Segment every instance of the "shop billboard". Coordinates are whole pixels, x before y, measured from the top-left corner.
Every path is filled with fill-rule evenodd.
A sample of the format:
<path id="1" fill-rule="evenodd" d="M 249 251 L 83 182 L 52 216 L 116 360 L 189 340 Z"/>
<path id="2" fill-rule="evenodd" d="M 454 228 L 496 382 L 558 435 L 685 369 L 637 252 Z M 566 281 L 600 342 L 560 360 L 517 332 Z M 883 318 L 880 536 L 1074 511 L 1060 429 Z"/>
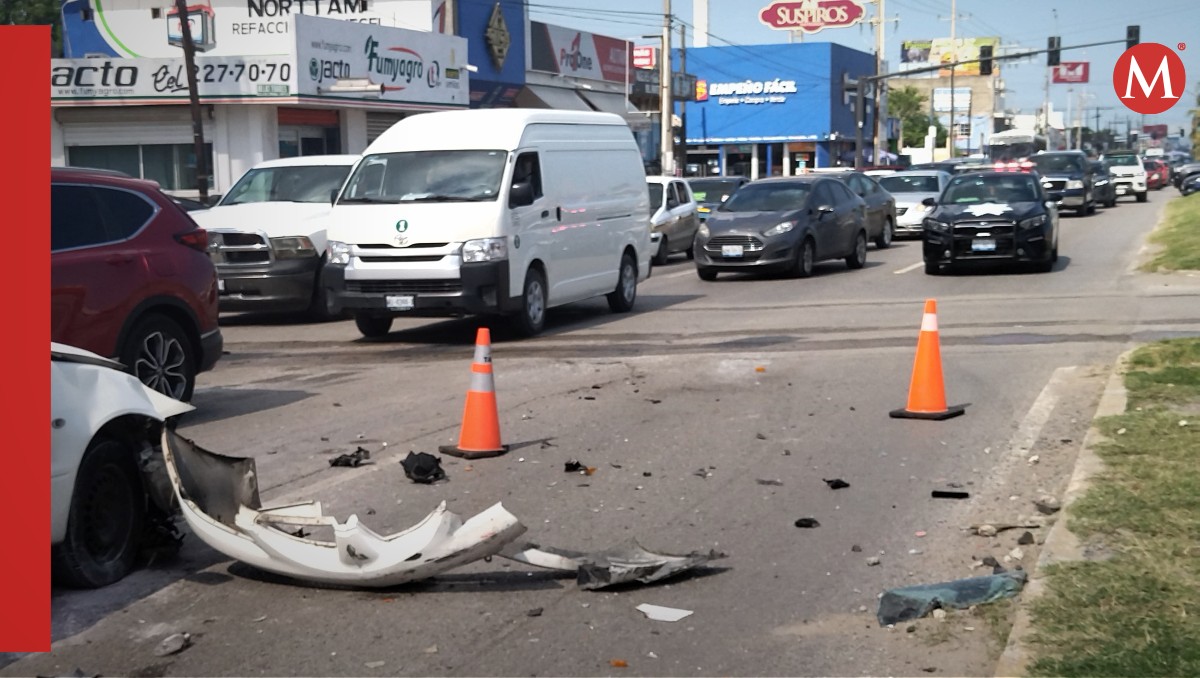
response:
<path id="1" fill-rule="evenodd" d="M 905 41 L 901 44 L 900 71 L 928 67 L 951 63 L 958 61 L 976 59 L 980 58 L 980 46 L 989 45 L 993 47 L 994 52 L 998 51 L 1000 40 L 995 37 L 959 38 L 952 41 L 948 38 Z M 955 70 L 955 75 L 973 76 L 980 75 L 979 62 L 959 65 Z M 950 75 L 950 68 L 943 68 L 936 73 L 943 77 Z M 999 71 L 998 62 L 993 62 L 994 73 Z"/>
<path id="2" fill-rule="evenodd" d="M 588 79 L 624 83 L 628 77 L 627 70 L 632 70 L 633 43 L 627 41 L 568 28 L 531 21 L 529 34 L 531 53 L 531 70 Z"/>
<path id="3" fill-rule="evenodd" d="M 1089 62 L 1061 62 L 1058 66 L 1052 67 L 1052 82 L 1056 84 L 1086 84 L 1089 80 Z"/>
<path id="4" fill-rule="evenodd" d="M 760 22 L 776 30 L 802 31 L 809 34 L 813 34 L 827 28 L 842 28 L 854 26 L 863 20 L 866 12 L 860 0 L 777 0 L 759 11 Z"/>
<path id="5" fill-rule="evenodd" d="M 336 83 L 350 81 L 366 81 L 381 88 L 370 93 L 371 100 L 445 107 L 466 107 L 469 103 L 469 86 L 467 64 L 467 42 L 465 38 L 438 33 L 331 20 L 299 15 L 294 17 L 298 71 L 297 88 L 300 96 L 336 99 L 364 99 L 366 92 L 346 92 L 330 91 Z"/>
<path id="6" fill-rule="evenodd" d="M 935 112 L 949 112 L 951 109 L 951 88 L 934 88 L 932 94 L 932 104 Z M 962 112 L 969 111 L 971 107 L 971 99 L 972 91 L 970 87 L 959 88 L 957 87 L 953 89 L 953 107 L 955 112 Z"/>
<path id="7" fill-rule="evenodd" d="M 289 53 L 294 45 L 290 17 L 301 15 L 388 27 L 430 30 L 433 22 L 429 3 L 409 0 L 188 0 L 189 22 L 200 51 L 209 56 L 271 56 Z M 75 58 L 97 55 L 130 58 L 167 58 L 180 56 L 181 35 L 180 22 L 171 2 L 146 3 L 142 0 L 111 0 L 90 3 L 91 18 L 84 20 L 84 3 L 73 0 L 62 0 L 65 56 Z"/>
<path id="8" fill-rule="evenodd" d="M 52 59 L 50 66 L 51 102 L 56 105 L 99 105 L 175 103 L 188 101 L 188 86 L 183 57 L 148 59 L 95 58 L 87 59 Z M 294 96 L 296 91 L 296 69 L 293 56 L 287 55 L 278 57 L 218 57 L 200 56 L 196 58 L 198 91 L 202 102 L 240 101 Z"/>

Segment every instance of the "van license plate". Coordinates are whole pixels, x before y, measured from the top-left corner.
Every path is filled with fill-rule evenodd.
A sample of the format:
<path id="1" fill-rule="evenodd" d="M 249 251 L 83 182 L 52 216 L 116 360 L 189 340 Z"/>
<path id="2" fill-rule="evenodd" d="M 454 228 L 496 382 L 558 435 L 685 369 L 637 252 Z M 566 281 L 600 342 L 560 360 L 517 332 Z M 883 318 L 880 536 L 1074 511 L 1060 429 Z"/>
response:
<path id="1" fill-rule="evenodd" d="M 993 252 L 996 248 L 996 241 L 993 239 L 975 239 L 972 243 L 972 251 L 979 252 Z"/>
<path id="2" fill-rule="evenodd" d="M 397 310 L 402 311 L 414 309 L 414 295 L 390 295 L 386 297 L 386 305 L 389 310 Z"/>
<path id="3" fill-rule="evenodd" d="M 722 248 L 722 256 L 734 258 L 744 256 L 744 247 L 741 245 L 724 245 Z"/>

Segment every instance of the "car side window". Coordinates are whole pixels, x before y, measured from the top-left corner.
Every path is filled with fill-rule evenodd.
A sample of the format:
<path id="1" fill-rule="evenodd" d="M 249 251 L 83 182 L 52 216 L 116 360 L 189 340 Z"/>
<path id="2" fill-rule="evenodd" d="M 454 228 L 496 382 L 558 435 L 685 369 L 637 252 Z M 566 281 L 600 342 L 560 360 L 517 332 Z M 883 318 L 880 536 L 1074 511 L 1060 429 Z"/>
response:
<path id="1" fill-rule="evenodd" d="M 99 205 L 90 187 L 78 185 L 51 185 L 51 251 L 55 251 L 96 245 L 112 240 L 106 230 Z"/>
<path id="2" fill-rule="evenodd" d="M 830 191 L 830 202 L 853 202 L 856 196 L 848 187 L 843 184 L 831 184 L 826 186 Z"/>
<path id="3" fill-rule="evenodd" d="M 532 192 L 535 201 L 543 197 L 542 177 L 540 171 L 540 164 L 537 152 L 527 152 L 519 155 L 515 162 L 512 183 L 515 184 L 527 182 L 531 184 Z"/>
<path id="4" fill-rule="evenodd" d="M 676 187 L 678 191 L 680 202 L 682 204 L 686 204 L 692 202 L 692 196 L 686 183 L 682 182 L 677 182 Z"/>
<path id="5" fill-rule="evenodd" d="M 124 240 L 133 236 L 144 227 L 154 214 L 155 208 L 150 202 L 136 193 L 125 190 L 95 187 L 93 193 L 104 209 L 108 232 L 113 240 Z"/>
<path id="6" fill-rule="evenodd" d="M 868 189 L 863 180 L 858 175 L 854 175 L 849 178 L 849 187 L 853 192 L 863 196 L 867 195 Z"/>
<path id="7" fill-rule="evenodd" d="M 667 202 L 668 207 L 673 208 L 678 207 L 681 203 L 678 190 L 678 182 L 672 182 L 668 185 Z"/>
<path id="8" fill-rule="evenodd" d="M 828 182 L 822 182 L 815 187 L 813 191 L 812 202 L 812 207 L 817 208 L 827 206 L 834 206 L 836 201 L 834 196 L 830 191 Z"/>

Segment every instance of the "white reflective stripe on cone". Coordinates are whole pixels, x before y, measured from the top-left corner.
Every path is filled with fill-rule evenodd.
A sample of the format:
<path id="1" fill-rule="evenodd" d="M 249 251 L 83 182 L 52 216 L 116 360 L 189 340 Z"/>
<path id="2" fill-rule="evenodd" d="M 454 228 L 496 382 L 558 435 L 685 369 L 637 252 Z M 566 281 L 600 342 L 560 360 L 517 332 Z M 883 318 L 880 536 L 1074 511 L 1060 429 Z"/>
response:
<path id="1" fill-rule="evenodd" d="M 477 392 L 494 392 L 494 381 L 492 373 L 474 372 L 472 374 L 469 390 Z"/>
<path id="2" fill-rule="evenodd" d="M 934 332 L 938 331 L 937 314 L 927 313 L 923 315 L 921 327 L 921 332 L 929 331 Z"/>

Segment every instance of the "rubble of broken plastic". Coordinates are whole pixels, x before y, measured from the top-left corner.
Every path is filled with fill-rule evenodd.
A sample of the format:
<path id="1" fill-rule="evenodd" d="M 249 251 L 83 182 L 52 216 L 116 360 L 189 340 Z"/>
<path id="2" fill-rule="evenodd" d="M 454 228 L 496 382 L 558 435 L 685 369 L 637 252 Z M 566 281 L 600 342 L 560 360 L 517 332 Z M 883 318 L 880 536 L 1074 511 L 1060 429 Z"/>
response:
<path id="1" fill-rule="evenodd" d="M 1023 587 L 1028 576 L 1022 569 L 990 575 L 932 584 L 919 585 L 887 590 L 880 599 L 877 617 L 880 626 L 887 626 L 924 617 L 937 608 L 963 609 L 1017 595 Z"/>
<path id="2" fill-rule="evenodd" d="M 652 553 L 633 541 L 614 548 L 590 554 L 527 545 L 518 547 L 511 545 L 527 528 L 499 503 L 464 522 L 443 503 L 418 524 L 394 535 L 382 536 L 361 525 L 353 514 L 344 523 L 322 513 L 320 502 L 313 501 L 267 508 L 261 505 L 254 459 L 215 454 L 178 435 L 171 427 L 163 427 L 162 450 L 171 484 L 184 520 L 205 544 L 233 559 L 262 570 L 313 583 L 379 588 L 425 579 L 463 565 L 496 556 L 548 569 L 576 573 L 580 588 L 596 589 L 628 583 L 653 583 L 698 567 L 726 555 L 715 551 L 677 555 Z M 333 541 L 317 541 L 294 528 L 332 527 Z"/>

